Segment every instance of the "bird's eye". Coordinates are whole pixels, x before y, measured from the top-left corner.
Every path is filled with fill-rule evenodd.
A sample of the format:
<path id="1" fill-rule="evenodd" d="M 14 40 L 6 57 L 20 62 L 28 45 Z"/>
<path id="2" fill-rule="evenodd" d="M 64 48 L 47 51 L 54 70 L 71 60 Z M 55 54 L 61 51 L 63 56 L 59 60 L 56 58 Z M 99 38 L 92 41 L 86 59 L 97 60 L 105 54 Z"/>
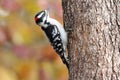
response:
<path id="1" fill-rule="evenodd" d="M 45 17 L 45 13 L 43 13 L 42 18 Z"/>
<path id="2" fill-rule="evenodd" d="M 37 13 L 35 17 L 40 18 L 44 15 L 44 12 L 42 11 L 38 13 L 38 15 Z"/>

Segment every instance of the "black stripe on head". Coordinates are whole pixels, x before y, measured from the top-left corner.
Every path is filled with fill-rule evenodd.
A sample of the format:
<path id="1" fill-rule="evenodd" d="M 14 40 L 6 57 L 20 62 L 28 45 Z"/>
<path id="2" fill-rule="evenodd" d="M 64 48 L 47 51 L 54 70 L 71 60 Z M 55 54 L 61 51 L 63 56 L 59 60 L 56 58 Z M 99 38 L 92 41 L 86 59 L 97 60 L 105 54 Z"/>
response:
<path id="1" fill-rule="evenodd" d="M 35 16 L 35 18 L 39 16 L 40 14 L 45 12 L 46 11 L 42 11 L 38 12 Z"/>
<path id="2" fill-rule="evenodd" d="M 45 17 L 45 11 L 42 11 L 38 13 L 35 15 L 35 21 L 37 24 L 41 22 L 43 22 L 43 18 Z"/>

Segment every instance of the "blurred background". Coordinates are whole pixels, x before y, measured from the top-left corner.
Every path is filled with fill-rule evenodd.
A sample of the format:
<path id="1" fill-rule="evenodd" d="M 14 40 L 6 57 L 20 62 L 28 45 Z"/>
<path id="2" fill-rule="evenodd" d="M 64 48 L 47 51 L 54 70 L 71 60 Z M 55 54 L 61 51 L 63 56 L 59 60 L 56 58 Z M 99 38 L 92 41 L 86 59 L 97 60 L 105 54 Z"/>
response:
<path id="1" fill-rule="evenodd" d="M 0 80 L 68 80 L 68 72 L 66 67 L 62 62 L 58 55 L 55 52 L 50 45 L 45 35 L 41 29 L 40 27 L 35 24 L 34 19 L 35 14 L 42 10 L 49 8 L 49 10 L 50 16 L 56 19 L 61 23 L 62 23 L 62 11 L 61 0 L 0 0 Z"/>

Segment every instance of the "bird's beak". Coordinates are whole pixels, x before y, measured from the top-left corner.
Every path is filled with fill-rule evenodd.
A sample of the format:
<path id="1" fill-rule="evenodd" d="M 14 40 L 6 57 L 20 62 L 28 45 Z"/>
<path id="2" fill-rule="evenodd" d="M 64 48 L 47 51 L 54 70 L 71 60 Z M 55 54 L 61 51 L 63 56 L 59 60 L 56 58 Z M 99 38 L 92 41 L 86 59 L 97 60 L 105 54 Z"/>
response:
<path id="1" fill-rule="evenodd" d="M 45 14 L 47 15 L 46 18 L 50 17 L 49 16 L 49 14 L 48 10 L 45 10 Z"/>

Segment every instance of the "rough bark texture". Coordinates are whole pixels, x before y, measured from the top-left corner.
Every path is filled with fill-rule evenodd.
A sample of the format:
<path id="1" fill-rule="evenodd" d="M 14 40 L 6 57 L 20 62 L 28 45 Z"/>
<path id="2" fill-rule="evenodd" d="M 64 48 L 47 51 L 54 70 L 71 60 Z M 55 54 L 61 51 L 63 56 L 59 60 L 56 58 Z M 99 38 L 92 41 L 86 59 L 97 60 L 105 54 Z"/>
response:
<path id="1" fill-rule="evenodd" d="M 120 80 L 120 0 L 62 0 L 62 3 L 64 15 L 64 24 L 67 31 L 70 27 L 72 30 L 73 31 L 69 31 L 68 38 L 68 48 L 70 63 L 69 76 L 69 80 Z"/>

